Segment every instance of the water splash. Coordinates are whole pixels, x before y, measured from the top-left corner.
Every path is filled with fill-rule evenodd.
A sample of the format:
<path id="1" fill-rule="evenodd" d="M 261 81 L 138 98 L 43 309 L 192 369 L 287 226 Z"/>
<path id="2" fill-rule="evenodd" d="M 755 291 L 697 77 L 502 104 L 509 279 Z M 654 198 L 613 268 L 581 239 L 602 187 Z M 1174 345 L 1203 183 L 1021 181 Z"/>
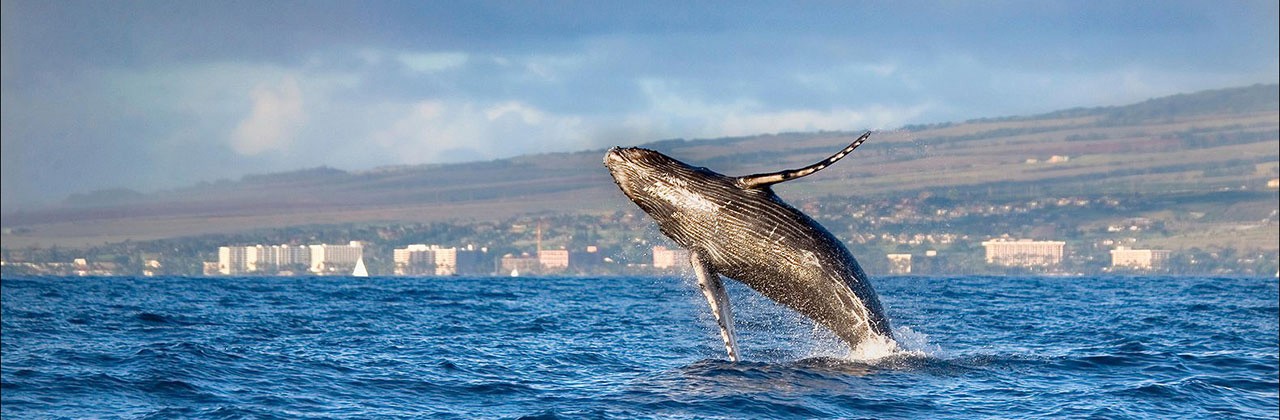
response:
<path id="1" fill-rule="evenodd" d="M 874 335 L 862 341 L 848 353 L 848 358 L 854 361 L 866 362 L 870 363 L 881 359 L 899 354 L 902 350 L 897 341 L 890 338 L 877 335 Z"/>
<path id="2" fill-rule="evenodd" d="M 904 358 L 928 358 L 937 357 L 943 352 L 938 345 L 930 343 L 928 334 L 916 331 L 908 326 L 899 326 L 894 328 L 894 339 L 878 336 L 865 340 L 855 347 L 851 348 L 827 329 L 809 321 L 810 330 L 809 338 L 796 343 L 809 346 L 807 351 L 801 353 L 803 359 L 834 359 L 863 364 L 875 364 L 890 360 L 898 360 Z M 781 335 L 788 335 L 795 338 L 796 334 L 783 331 L 774 331 Z M 793 318 L 803 318 L 796 314 Z M 799 323 L 792 323 L 793 327 Z M 780 326 L 781 330 L 787 326 Z"/>
<path id="3" fill-rule="evenodd" d="M 942 348 L 938 345 L 930 342 L 930 336 L 925 333 L 917 331 L 908 326 L 900 326 L 894 329 L 894 335 L 900 348 L 900 352 L 918 356 L 940 356 L 943 352 Z"/>

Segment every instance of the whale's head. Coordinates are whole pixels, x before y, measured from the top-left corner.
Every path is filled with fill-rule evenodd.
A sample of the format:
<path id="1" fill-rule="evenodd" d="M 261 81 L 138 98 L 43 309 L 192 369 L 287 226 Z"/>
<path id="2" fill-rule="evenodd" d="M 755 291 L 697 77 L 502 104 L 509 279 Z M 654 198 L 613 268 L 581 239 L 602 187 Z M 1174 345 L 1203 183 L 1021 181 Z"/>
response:
<path id="1" fill-rule="evenodd" d="M 634 202 L 661 224 L 677 214 L 688 216 L 715 214 L 719 209 L 717 192 L 726 188 L 735 188 L 734 179 L 702 167 L 695 167 L 655 151 L 642 148 L 626 148 L 614 147 L 605 154 L 604 162 L 620 189 Z"/>

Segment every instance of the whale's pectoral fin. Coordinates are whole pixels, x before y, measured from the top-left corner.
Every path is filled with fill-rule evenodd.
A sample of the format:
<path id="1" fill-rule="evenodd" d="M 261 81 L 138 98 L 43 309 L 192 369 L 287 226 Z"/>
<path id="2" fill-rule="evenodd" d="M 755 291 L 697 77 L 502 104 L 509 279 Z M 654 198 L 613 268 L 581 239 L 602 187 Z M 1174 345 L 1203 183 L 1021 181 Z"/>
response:
<path id="1" fill-rule="evenodd" d="M 759 188 L 806 176 L 826 168 L 847 155 L 867 140 L 871 133 L 869 130 L 858 138 L 848 146 L 840 151 L 824 160 L 803 168 L 763 174 L 756 174 L 744 176 L 738 178 L 738 184 L 744 188 Z"/>
<path id="2" fill-rule="evenodd" d="M 700 289 L 708 301 L 721 333 L 730 361 L 735 362 L 740 360 L 734 329 L 733 316 L 725 286 L 720 276 L 708 262 L 696 251 L 690 252 L 692 265 L 697 276 Z"/>

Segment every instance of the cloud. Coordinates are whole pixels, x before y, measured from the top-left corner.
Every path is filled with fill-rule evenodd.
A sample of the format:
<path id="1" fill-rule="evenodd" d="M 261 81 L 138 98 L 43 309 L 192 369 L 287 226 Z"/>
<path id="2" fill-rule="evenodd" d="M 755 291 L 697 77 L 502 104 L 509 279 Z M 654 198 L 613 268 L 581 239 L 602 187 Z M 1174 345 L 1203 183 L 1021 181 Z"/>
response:
<path id="1" fill-rule="evenodd" d="M 826 131 L 854 131 L 868 129 L 881 129 L 898 127 L 924 113 L 930 106 L 924 105 L 902 108 L 872 106 L 860 109 L 842 108 L 827 110 L 795 110 L 771 112 L 743 112 L 730 114 L 720 118 L 718 131 L 723 135 L 734 136 L 741 136 L 765 133 Z"/>
<path id="2" fill-rule="evenodd" d="M 460 67 L 466 64 L 468 60 L 468 55 L 463 53 L 449 52 L 417 53 L 418 52 L 404 52 L 397 55 L 397 60 L 408 69 L 417 73 L 431 73 L 448 70 Z"/>
<path id="3" fill-rule="evenodd" d="M 242 155 L 251 156 L 258 155 L 268 151 L 282 151 L 289 147 L 301 126 L 306 122 L 301 91 L 295 78 L 287 75 L 278 85 L 272 86 L 261 84 L 255 87 L 251 93 L 252 107 L 250 115 L 236 126 L 231 141 L 231 146 L 234 151 Z"/>
<path id="4" fill-rule="evenodd" d="M 695 92 L 680 89 L 677 84 L 659 80 L 644 80 L 639 83 L 648 100 L 649 109 L 633 114 L 625 120 L 636 129 L 659 127 L 658 132 L 647 133 L 651 138 L 674 137 L 722 137 L 784 132 L 861 130 L 871 128 L 891 128 L 906 124 L 927 113 L 935 106 L 929 102 L 900 106 L 879 105 L 812 107 L 774 107 L 756 97 L 748 96 L 720 100 L 703 98 Z"/>
<path id="5" fill-rule="evenodd" d="M 4 5 L 2 134 L 3 204 L 116 186 L 144 189 L 175 187 L 197 181 L 322 165 L 358 170 L 386 164 L 454 162 L 646 142 L 674 137 L 701 138 L 793 131 L 854 130 L 1050 111 L 1067 107 L 1123 104 L 1168 94 L 1277 80 L 1275 2 L 1162 2 L 1149 5 L 1059 2 L 970 4 L 820 4 L 799 9 L 770 4 L 696 7 L 673 14 L 662 4 L 630 8 L 582 3 L 571 13 L 534 4 L 476 2 L 329 4 L 280 14 L 279 8 L 191 1 L 159 9 L 140 2 L 88 8 L 78 3 L 5 1 Z"/>
<path id="6" fill-rule="evenodd" d="M 539 153 L 583 148 L 589 141 L 585 134 L 583 118 L 575 116 L 553 114 L 523 102 L 514 100 L 495 103 L 457 102 L 438 99 L 429 99 L 399 106 L 398 117 L 387 126 L 370 134 L 371 141 L 399 163 L 451 162 L 508 157 L 526 153 Z"/>

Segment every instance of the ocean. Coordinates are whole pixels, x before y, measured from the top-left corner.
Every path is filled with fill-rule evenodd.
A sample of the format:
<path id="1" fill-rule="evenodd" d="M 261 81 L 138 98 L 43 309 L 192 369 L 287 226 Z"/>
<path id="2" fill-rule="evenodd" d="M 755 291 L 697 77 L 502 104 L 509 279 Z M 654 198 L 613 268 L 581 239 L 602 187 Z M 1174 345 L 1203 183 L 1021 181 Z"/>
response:
<path id="1" fill-rule="evenodd" d="M 304 278 L 252 277 L 230 278 L 6 278 L 2 280 L 2 414 L 4 418 L 571 418 L 1277 418 L 1280 402 L 1277 280 L 1273 278 L 1154 277 L 885 277 L 873 279 L 902 348 L 878 358 L 858 358 L 819 327 L 734 282 L 728 282 L 744 361 L 729 363 L 706 304 L 690 277 L 580 278 Z"/>

